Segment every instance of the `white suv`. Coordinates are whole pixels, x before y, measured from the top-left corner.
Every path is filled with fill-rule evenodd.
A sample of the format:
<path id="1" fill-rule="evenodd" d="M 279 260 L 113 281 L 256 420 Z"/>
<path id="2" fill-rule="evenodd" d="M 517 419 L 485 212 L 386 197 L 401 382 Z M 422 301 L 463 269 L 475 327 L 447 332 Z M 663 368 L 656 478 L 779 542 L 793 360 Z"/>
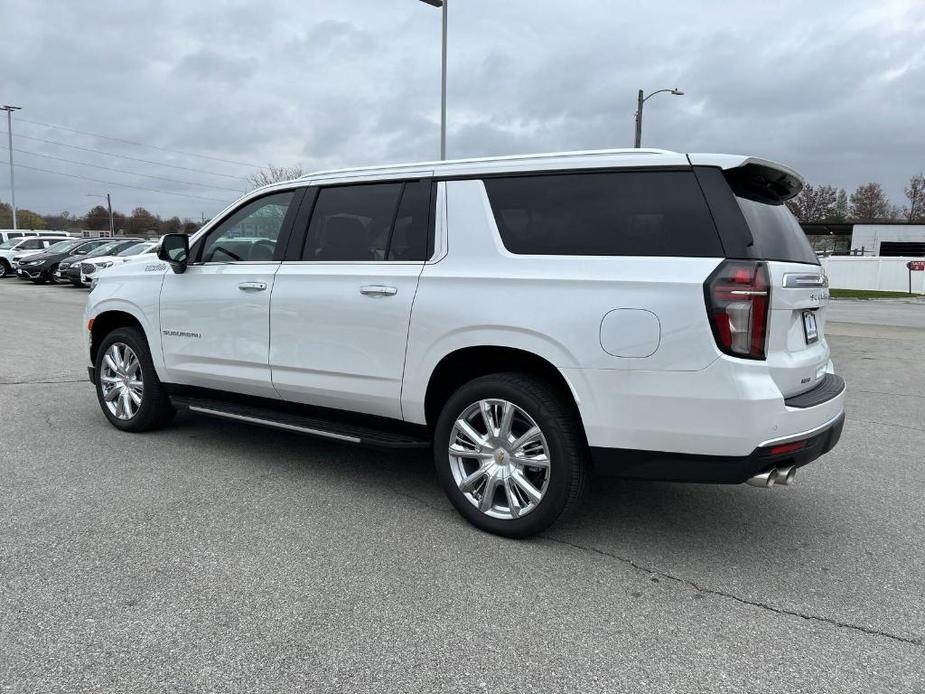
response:
<path id="1" fill-rule="evenodd" d="M 844 380 L 834 374 L 823 332 L 828 295 L 826 278 L 800 227 L 782 203 L 802 188 L 800 176 L 782 165 L 744 156 L 626 150 L 493 158 L 325 172 L 261 189 L 239 200 L 192 237 L 165 235 L 158 259 L 110 267 L 91 292 L 86 311 L 90 371 L 104 415 L 120 430 L 143 431 L 168 424 L 177 409 L 352 443 L 390 447 L 432 447 L 439 478 L 453 504 L 470 522 L 489 531 L 517 538 L 539 532 L 579 504 L 589 472 L 674 481 L 771 484 L 790 483 L 795 470 L 833 448 L 843 427 Z"/>
<path id="2" fill-rule="evenodd" d="M 0 243 L 0 278 L 15 274 L 14 258 L 18 259 L 31 254 L 36 254 L 48 248 L 59 241 L 69 240 L 69 237 L 37 236 L 15 237 Z"/>

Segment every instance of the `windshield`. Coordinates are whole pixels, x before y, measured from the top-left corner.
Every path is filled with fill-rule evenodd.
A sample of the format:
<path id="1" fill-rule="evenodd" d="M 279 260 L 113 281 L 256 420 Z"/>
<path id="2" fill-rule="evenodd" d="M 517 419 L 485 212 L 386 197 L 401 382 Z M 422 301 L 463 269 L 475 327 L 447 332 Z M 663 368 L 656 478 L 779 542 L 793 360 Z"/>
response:
<path id="1" fill-rule="evenodd" d="M 75 240 L 61 241 L 46 248 L 44 252 L 68 252 L 85 242 L 81 239 Z"/>
<path id="2" fill-rule="evenodd" d="M 87 258 L 104 256 L 112 254 L 112 251 L 119 247 L 123 242 L 109 242 L 101 245 L 88 252 L 85 256 Z"/>
<path id="3" fill-rule="evenodd" d="M 46 250 L 50 252 L 63 252 L 68 250 L 74 247 L 80 241 L 74 240 L 62 240 L 64 241 L 59 241 L 50 245 Z"/>
<path id="4" fill-rule="evenodd" d="M 0 243 L 0 250 L 4 249 L 8 249 L 12 247 L 23 239 L 16 238 L 12 239 Z"/>
<path id="5" fill-rule="evenodd" d="M 122 251 L 117 254 L 120 257 L 127 257 L 137 255 L 143 253 L 152 247 L 154 244 L 146 243 L 139 243 L 134 245 L 133 245 Z"/>

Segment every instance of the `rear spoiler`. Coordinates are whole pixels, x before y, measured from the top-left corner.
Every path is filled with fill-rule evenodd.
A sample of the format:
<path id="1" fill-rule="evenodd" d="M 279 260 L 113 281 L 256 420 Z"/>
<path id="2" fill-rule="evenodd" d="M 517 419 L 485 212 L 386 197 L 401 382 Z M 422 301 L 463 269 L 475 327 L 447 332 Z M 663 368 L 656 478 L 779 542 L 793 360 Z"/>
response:
<path id="1" fill-rule="evenodd" d="M 763 159 L 733 155 L 701 154 L 691 154 L 687 156 L 692 165 L 701 166 L 717 166 L 722 169 L 725 177 L 736 195 L 766 203 L 779 204 L 796 196 L 804 187 L 804 180 L 797 172 L 781 164 Z"/>

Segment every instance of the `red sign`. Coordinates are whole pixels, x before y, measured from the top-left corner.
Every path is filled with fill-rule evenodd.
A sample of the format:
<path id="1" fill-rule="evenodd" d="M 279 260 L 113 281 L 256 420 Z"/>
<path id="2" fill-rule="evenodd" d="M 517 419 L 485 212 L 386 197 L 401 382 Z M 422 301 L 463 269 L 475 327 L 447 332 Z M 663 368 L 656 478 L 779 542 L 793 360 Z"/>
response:
<path id="1" fill-rule="evenodd" d="M 925 271 L 925 260 L 920 261 L 911 261 L 907 262 L 907 268 L 911 271 Z"/>

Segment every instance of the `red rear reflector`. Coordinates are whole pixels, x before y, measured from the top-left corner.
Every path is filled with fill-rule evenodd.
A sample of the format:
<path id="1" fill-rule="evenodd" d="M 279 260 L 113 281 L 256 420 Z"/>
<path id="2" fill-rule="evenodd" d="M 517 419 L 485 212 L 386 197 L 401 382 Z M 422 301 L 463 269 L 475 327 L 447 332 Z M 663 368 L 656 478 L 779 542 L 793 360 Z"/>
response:
<path id="1" fill-rule="evenodd" d="M 764 359 L 769 309 L 770 285 L 767 267 L 764 262 L 752 261 L 726 260 L 714 271 L 704 284 L 704 290 L 707 310 L 711 325 L 718 347 L 724 352 L 733 356 L 755 359 Z"/>
<path id="2" fill-rule="evenodd" d="M 780 455 L 794 452 L 805 448 L 807 442 L 805 441 L 800 441 L 771 447 L 769 451 L 770 455 Z"/>
<path id="3" fill-rule="evenodd" d="M 88 331 L 92 331 L 92 327 L 94 322 L 94 318 L 90 318 L 88 321 L 87 328 Z"/>

